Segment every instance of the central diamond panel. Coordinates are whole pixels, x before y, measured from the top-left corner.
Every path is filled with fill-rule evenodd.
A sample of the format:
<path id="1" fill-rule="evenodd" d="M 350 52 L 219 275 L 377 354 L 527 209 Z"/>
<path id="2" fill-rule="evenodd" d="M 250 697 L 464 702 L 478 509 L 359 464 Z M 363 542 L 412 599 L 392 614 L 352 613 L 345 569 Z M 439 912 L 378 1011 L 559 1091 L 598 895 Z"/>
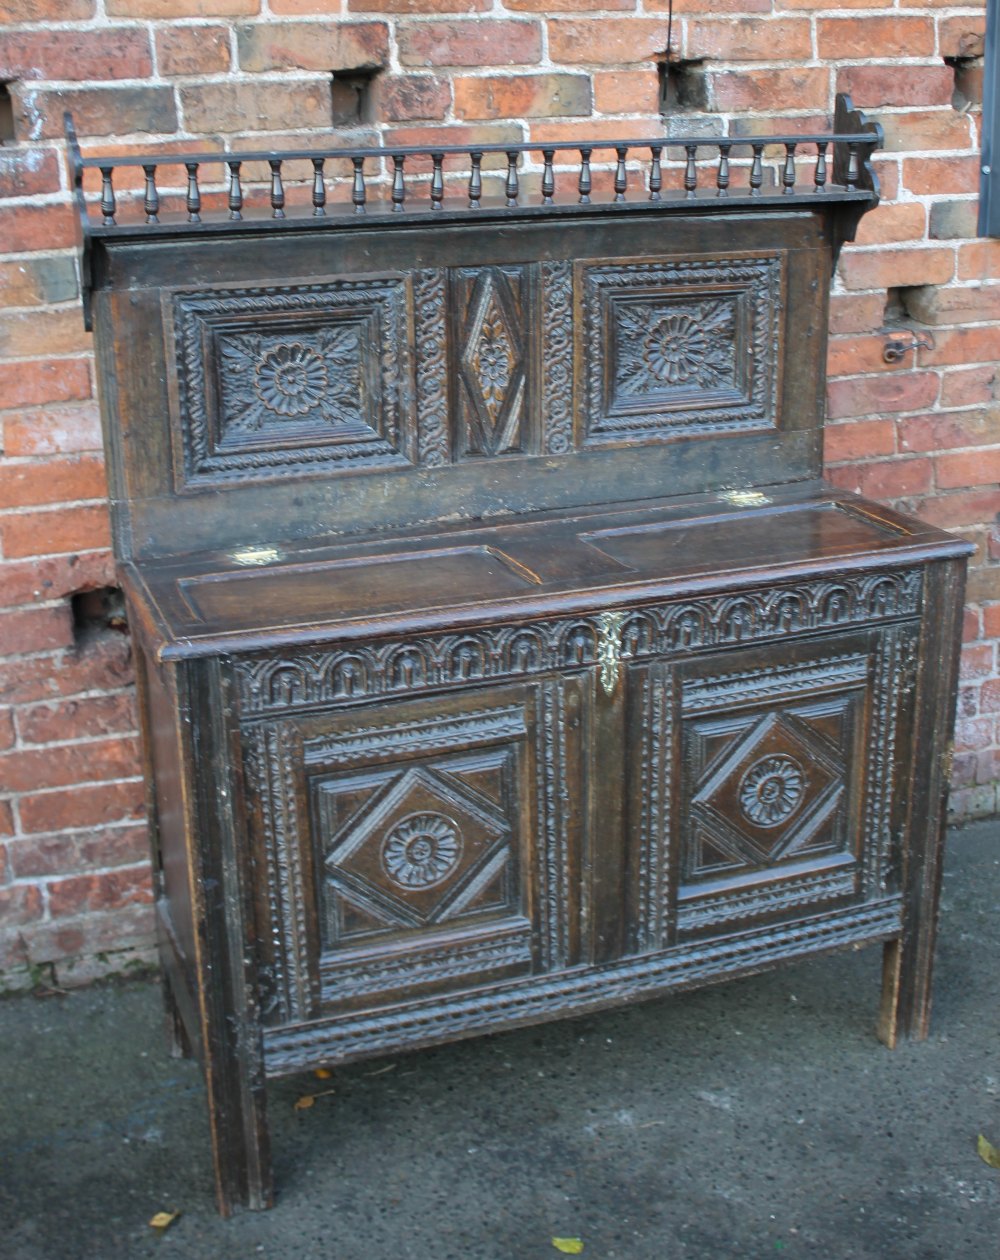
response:
<path id="1" fill-rule="evenodd" d="M 463 777 L 457 769 L 421 765 L 401 771 L 393 769 L 328 780 L 318 786 L 321 812 L 335 828 L 327 841 L 324 869 L 329 891 L 331 934 L 335 940 L 390 929 L 425 927 L 484 910 L 495 910 L 505 899 L 505 878 L 511 859 L 511 829 L 501 802 L 503 796 L 489 786 L 497 781 L 498 769 L 478 767 Z"/>

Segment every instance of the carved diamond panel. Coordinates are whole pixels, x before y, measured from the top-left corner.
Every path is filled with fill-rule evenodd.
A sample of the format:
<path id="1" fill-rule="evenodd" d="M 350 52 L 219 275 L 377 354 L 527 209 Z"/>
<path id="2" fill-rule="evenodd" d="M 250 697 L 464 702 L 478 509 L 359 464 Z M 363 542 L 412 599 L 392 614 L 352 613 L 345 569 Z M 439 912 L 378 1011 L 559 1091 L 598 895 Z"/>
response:
<path id="1" fill-rule="evenodd" d="M 587 365 L 587 401 L 583 439 L 587 443 L 664 438 L 680 430 L 713 431 L 775 427 L 778 422 L 781 298 L 784 266 L 779 256 L 648 263 L 606 263 L 583 267 L 584 313 L 582 359 Z"/>
<path id="2" fill-rule="evenodd" d="M 511 822 L 501 802 L 502 780 L 509 771 L 509 753 L 492 753 L 431 765 L 339 776 L 316 785 L 326 891 L 328 945 L 333 946 L 376 933 L 443 923 L 486 911 L 513 910 L 511 873 L 515 863 Z"/>
<path id="3" fill-rule="evenodd" d="M 282 288 L 247 288 L 174 293 L 172 311 L 177 356 L 174 432 L 178 481 L 189 485 L 353 467 L 406 465 L 416 439 L 411 371 L 406 352 L 408 280 L 393 277 L 344 280 Z"/>
<path id="4" fill-rule="evenodd" d="M 536 285 L 529 267 L 456 268 L 449 272 L 454 313 L 456 449 L 459 456 L 487 456 L 531 451 L 535 444 L 532 419 L 533 394 L 530 346 Z"/>

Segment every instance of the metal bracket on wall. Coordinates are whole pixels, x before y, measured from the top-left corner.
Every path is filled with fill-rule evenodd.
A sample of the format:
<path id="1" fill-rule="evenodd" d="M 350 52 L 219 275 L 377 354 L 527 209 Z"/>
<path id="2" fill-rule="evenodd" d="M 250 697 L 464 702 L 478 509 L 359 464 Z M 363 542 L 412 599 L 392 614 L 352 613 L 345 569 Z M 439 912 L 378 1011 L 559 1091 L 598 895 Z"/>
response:
<path id="1" fill-rule="evenodd" d="M 937 347 L 932 333 L 927 333 L 912 333 L 902 336 L 891 335 L 883 349 L 883 358 L 886 363 L 898 363 L 910 352 L 915 352 L 919 349 L 933 350 Z"/>

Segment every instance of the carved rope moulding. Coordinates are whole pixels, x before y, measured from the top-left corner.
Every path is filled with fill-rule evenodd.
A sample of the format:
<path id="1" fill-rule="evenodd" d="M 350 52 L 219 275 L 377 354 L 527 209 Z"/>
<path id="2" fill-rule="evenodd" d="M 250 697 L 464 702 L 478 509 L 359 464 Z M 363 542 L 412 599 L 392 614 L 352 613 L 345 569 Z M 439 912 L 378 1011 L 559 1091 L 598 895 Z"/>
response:
<path id="1" fill-rule="evenodd" d="M 601 614 L 402 640 L 398 639 L 328 651 L 301 650 L 286 659 L 260 658 L 250 654 L 237 658 L 234 665 L 244 714 L 265 713 L 318 704 L 345 704 L 369 696 L 392 695 L 473 681 L 520 677 L 565 668 L 592 666 L 597 663 L 602 629 Z M 654 656 L 672 657 L 705 648 L 787 636 L 917 614 L 921 606 L 922 571 L 906 570 L 652 605 L 624 612 L 621 627 L 621 658 L 637 660 Z"/>

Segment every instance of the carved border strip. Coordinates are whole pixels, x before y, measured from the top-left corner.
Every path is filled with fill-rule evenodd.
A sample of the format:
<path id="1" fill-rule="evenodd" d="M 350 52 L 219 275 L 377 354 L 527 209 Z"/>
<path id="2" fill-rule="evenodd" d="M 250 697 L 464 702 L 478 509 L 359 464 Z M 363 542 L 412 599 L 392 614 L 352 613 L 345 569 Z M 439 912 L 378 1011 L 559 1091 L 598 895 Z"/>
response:
<path id="1" fill-rule="evenodd" d="M 544 448 L 550 454 L 564 454 L 573 448 L 573 268 L 570 262 L 546 262 L 542 264 L 543 358 L 543 389 L 545 425 Z"/>
<path id="2" fill-rule="evenodd" d="M 639 822 L 637 948 L 642 953 L 667 947 L 672 909 L 672 888 L 670 876 L 671 794 L 672 766 L 675 729 L 674 714 L 678 685 L 675 670 L 647 670 L 642 678 L 639 702 L 642 721 L 642 734 L 640 742 L 641 810 Z"/>
<path id="3" fill-rule="evenodd" d="M 798 664 L 770 665 L 766 676 L 756 672 L 724 674 L 682 681 L 682 689 L 685 714 L 718 708 L 719 702 L 730 698 L 730 693 L 737 689 L 741 703 L 781 694 L 807 683 L 814 688 L 828 684 L 839 688 L 846 684 L 867 681 L 870 663 L 868 655 L 855 653 L 838 656 L 817 658 L 814 666 Z"/>
<path id="4" fill-rule="evenodd" d="M 526 733 L 523 709 L 519 705 L 468 712 L 461 715 L 429 716 L 425 719 L 375 726 L 362 727 L 336 734 L 318 736 L 304 742 L 304 759 L 307 766 L 335 758 L 344 765 L 398 749 L 404 742 L 408 752 L 436 748 L 447 740 L 481 743 L 488 740 L 520 738 Z"/>
<path id="5" fill-rule="evenodd" d="M 770 926 L 711 943 L 695 942 L 675 947 L 663 955 L 627 960 L 603 967 L 504 983 L 475 994 L 415 1001 L 385 1012 L 352 1014 L 297 1027 L 264 1032 L 265 1069 L 271 1077 L 291 1072 L 321 1055 L 341 1061 L 375 1055 L 412 1043 L 437 1042 L 517 1022 L 524 1023 L 651 996 L 665 990 L 693 986 L 712 978 L 765 967 L 784 960 L 834 948 L 892 938 L 900 933 L 901 899 L 895 898 L 774 927 Z"/>
<path id="6" fill-rule="evenodd" d="M 448 685 L 527 676 L 596 664 L 600 613 L 569 619 L 558 619 L 404 640 L 397 639 L 336 650 L 297 651 L 293 657 L 282 659 L 249 654 L 236 658 L 234 665 L 244 717 L 320 705 L 348 704 L 364 697 L 414 694 Z M 922 603 L 923 570 L 916 569 L 821 581 L 651 605 L 627 612 L 622 627 L 622 654 L 624 659 L 672 658 L 708 648 L 795 635 L 916 615 Z"/>
<path id="7" fill-rule="evenodd" d="M 788 911 L 801 906 L 812 906 L 818 901 L 853 895 L 856 891 L 856 870 L 853 866 L 845 871 L 824 872 L 810 877 L 783 880 L 779 887 L 771 884 L 741 893 L 731 892 L 711 897 L 700 898 L 689 904 L 682 903 L 678 910 L 678 927 L 681 932 L 689 932 L 714 927 L 729 921 Z"/>
<path id="8" fill-rule="evenodd" d="M 419 464 L 428 467 L 440 467 L 450 462 L 451 452 L 446 373 L 447 344 L 445 274 L 441 269 L 414 272 L 415 339 L 419 446 Z"/>

